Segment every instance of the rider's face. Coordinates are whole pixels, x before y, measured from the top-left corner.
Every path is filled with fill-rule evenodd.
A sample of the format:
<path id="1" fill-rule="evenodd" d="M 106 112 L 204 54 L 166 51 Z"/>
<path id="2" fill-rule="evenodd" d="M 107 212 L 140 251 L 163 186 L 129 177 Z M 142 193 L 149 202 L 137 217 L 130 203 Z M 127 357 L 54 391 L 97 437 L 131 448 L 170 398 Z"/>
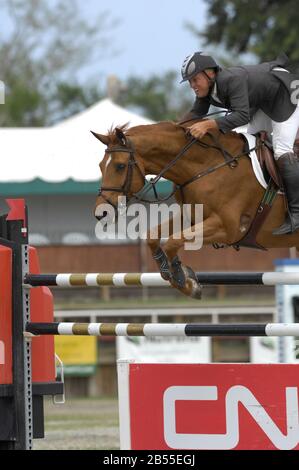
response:
<path id="1" fill-rule="evenodd" d="M 198 74 L 193 77 L 189 80 L 190 87 L 192 88 L 195 93 L 197 97 L 201 98 L 207 96 L 209 92 L 209 87 L 210 85 L 208 80 L 204 73 L 200 72 Z"/>

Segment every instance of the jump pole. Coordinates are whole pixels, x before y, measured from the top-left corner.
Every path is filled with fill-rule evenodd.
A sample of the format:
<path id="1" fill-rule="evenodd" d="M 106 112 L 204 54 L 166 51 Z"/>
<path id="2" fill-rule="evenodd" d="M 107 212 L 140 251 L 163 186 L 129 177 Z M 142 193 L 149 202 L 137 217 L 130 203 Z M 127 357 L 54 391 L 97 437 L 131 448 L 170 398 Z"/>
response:
<path id="1" fill-rule="evenodd" d="M 48 286 L 68 288 L 73 287 L 91 287 L 104 286 L 127 287 L 133 286 L 162 287 L 170 286 L 169 282 L 164 280 L 159 273 L 62 273 L 58 274 L 27 274 L 24 278 L 24 284 L 34 287 L 37 286 Z M 279 272 L 233 272 L 229 273 L 225 272 L 197 272 L 196 275 L 198 282 L 204 285 L 264 285 L 268 286 L 287 285 L 299 285 L 299 273 Z"/>
<path id="2" fill-rule="evenodd" d="M 26 329 L 24 335 L 67 335 L 90 336 L 144 336 L 148 337 L 157 336 L 165 337 L 170 336 L 188 337 L 205 336 L 265 336 L 272 337 L 299 336 L 299 323 L 289 324 L 272 323 L 264 324 L 185 324 L 157 323 L 139 324 L 117 323 L 73 323 L 69 322 L 53 323 L 39 323 L 27 322 Z"/>

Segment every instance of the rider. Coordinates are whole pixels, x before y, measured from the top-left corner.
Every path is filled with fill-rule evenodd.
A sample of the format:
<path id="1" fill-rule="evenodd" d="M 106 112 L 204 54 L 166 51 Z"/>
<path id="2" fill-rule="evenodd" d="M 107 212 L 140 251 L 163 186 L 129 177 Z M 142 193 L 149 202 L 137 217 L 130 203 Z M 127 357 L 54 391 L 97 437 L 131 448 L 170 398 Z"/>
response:
<path id="1" fill-rule="evenodd" d="M 294 143 L 299 125 L 299 100 L 293 85 L 298 85 L 298 76 L 291 73 L 284 68 L 288 60 L 286 54 L 281 54 L 276 60 L 255 65 L 245 66 L 236 66 L 223 69 L 218 65 L 212 57 L 202 52 L 195 52 L 184 59 L 181 71 L 182 75 L 182 82 L 188 81 L 196 96 L 196 100 L 190 112 L 184 116 L 183 120 L 205 117 L 211 104 L 229 110 L 228 115 L 195 123 L 189 128 L 192 135 L 197 138 L 202 138 L 209 130 L 218 129 L 225 133 L 235 128 L 249 123 L 247 132 L 253 134 L 263 130 L 267 131 L 270 138 L 273 131 L 272 140 L 275 160 L 281 175 L 287 197 L 289 210 L 285 222 L 277 229 L 272 232 L 276 235 L 291 233 L 299 229 L 299 162 L 293 150 Z"/>

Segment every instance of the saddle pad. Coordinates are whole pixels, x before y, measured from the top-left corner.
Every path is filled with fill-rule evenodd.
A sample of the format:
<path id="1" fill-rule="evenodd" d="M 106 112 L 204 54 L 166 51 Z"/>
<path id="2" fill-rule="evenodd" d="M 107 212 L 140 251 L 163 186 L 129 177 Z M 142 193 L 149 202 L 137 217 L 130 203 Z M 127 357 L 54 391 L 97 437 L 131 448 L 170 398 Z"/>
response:
<path id="1" fill-rule="evenodd" d="M 266 189 L 267 188 L 267 184 L 266 182 L 258 160 L 257 155 L 255 150 L 252 150 L 249 154 L 249 156 L 251 160 L 252 167 L 257 180 L 262 187 Z M 250 150 L 256 146 L 256 137 L 253 135 L 243 132 L 240 133 L 244 136 L 247 141 Z"/>

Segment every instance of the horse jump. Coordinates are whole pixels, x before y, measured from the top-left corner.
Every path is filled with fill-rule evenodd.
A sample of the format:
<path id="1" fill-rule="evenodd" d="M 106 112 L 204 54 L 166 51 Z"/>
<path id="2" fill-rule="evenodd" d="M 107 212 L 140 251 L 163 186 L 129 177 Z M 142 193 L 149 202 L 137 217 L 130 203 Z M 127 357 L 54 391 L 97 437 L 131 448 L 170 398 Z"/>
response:
<path id="1" fill-rule="evenodd" d="M 149 278 L 142 274 L 74 274 L 50 275 L 30 274 L 32 268 L 38 273 L 36 252 L 28 246 L 28 233 L 24 212 L 15 211 L 8 216 L 0 218 L 0 279 L 4 284 L 4 288 L 0 285 L 0 293 L 4 300 L 0 305 L 0 335 L 4 335 L 4 344 L 8 358 L 7 364 L 0 364 L 0 409 L 5 411 L 5 422 L 0 420 L 0 449 L 31 449 L 33 438 L 41 436 L 34 431 L 37 417 L 44 418 L 41 399 L 44 394 L 53 395 L 62 393 L 61 383 L 56 383 L 53 372 L 54 364 L 54 355 L 49 342 L 45 346 L 46 355 L 41 355 L 41 350 L 34 349 L 38 342 L 52 340 L 54 335 L 139 336 L 292 336 L 299 335 L 299 324 L 233 324 L 229 325 L 197 324 L 153 324 L 57 323 L 53 322 L 53 310 L 48 298 L 43 290 L 30 288 L 30 286 L 55 286 L 140 285 L 144 282 L 161 283 L 162 279 L 155 273 L 149 273 Z M 205 277 L 207 283 L 234 284 L 262 284 L 269 285 L 298 283 L 299 273 L 292 276 L 288 273 L 206 273 L 197 273 L 202 281 Z M 49 369 L 47 377 L 43 376 L 40 384 L 33 382 L 32 362 L 37 354 L 41 365 L 40 375 Z M 32 416 L 34 395 L 38 397 L 38 407 Z M 292 378 L 295 370 L 296 365 L 292 365 Z M 50 317 L 51 321 L 40 322 Z M 6 285 L 9 295 L 5 290 Z M 255 365 L 255 370 L 260 367 Z"/>

